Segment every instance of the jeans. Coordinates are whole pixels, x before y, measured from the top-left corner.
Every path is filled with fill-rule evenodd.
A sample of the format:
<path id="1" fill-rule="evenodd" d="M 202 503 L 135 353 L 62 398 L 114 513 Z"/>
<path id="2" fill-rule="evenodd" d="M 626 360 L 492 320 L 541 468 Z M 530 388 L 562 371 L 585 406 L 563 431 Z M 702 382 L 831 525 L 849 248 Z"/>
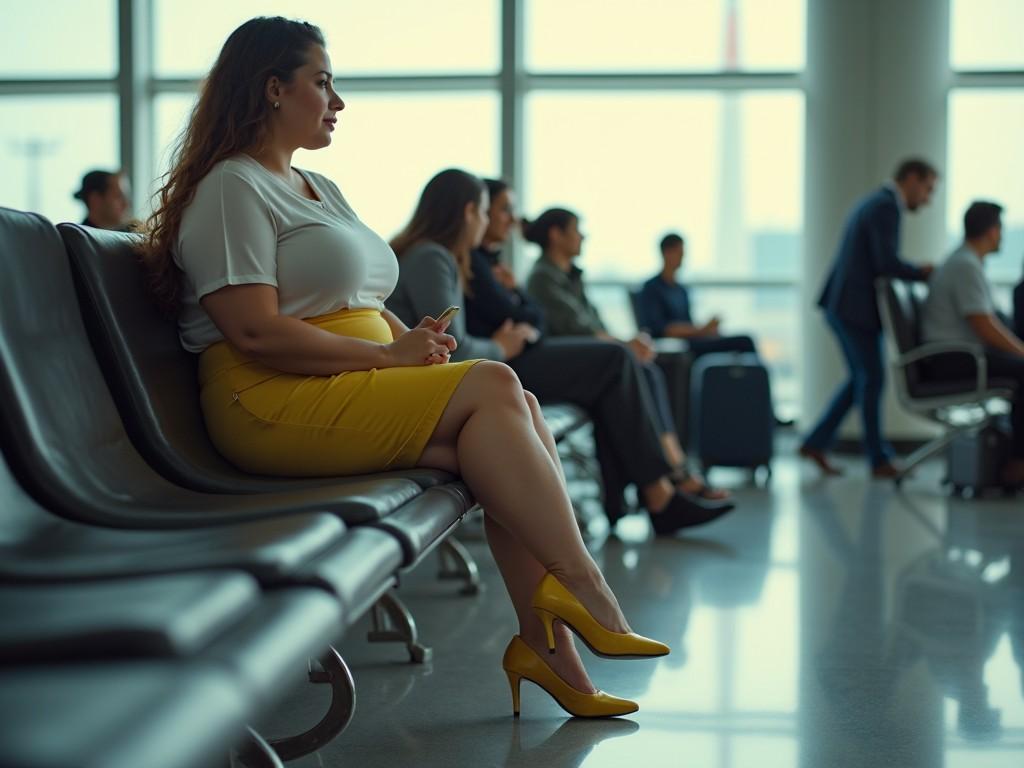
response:
<path id="1" fill-rule="evenodd" d="M 814 450 L 825 451 L 832 445 L 841 422 L 854 404 L 858 406 L 862 420 L 864 442 L 871 466 L 876 467 L 890 462 L 893 452 L 881 435 L 881 400 L 884 384 L 882 332 L 866 330 L 848 325 L 832 312 L 826 312 L 826 319 L 838 341 L 849 372 L 848 378 L 835 392 L 828 406 L 805 441 L 803 447 Z"/>

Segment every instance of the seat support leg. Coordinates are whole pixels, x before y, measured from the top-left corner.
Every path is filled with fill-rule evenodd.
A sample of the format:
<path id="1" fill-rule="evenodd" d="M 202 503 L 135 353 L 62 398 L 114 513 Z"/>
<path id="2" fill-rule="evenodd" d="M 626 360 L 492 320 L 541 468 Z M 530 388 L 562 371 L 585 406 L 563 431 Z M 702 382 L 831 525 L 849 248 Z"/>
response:
<path id="1" fill-rule="evenodd" d="M 348 667 L 337 650 L 331 647 L 319 661 L 319 668 L 311 668 L 309 674 L 310 683 L 329 684 L 332 689 L 332 697 L 328 710 L 317 724 L 303 733 L 293 736 L 271 740 L 270 745 L 282 761 L 289 761 L 318 750 L 331 741 L 347 727 L 355 711 L 356 699 L 354 680 Z"/>
<path id="2" fill-rule="evenodd" d="M 453 537 L 449 535 L 438 547 L 440 566 L 438 573 L 438 578 L 444 580 L 461 580 L 465 582 L 459 593 L 468 596 L 479 594 L 481 588 L 481 584 L 478 567 L 472 555 L 464 545 Z"/>
<path id="3" fill-rule="evenodd" d="M 911 470 L 926 460 L 937 454 L 945 448 L 957 437 L 961 434 L 968 431 L 983 428 L 992 419 L 988 418 L 981 422 L 969 425 L 948 428 L 943 434 L 926 443 L 911 453 L 903 460 L 899 474 L 893 479 L 898 483 L 907 477 Z"/>
<path id="4" fill-rule="evenodd" d="M 371 615 L 373 628 L 368 632 L 367 639 L 371 642 L 401 642 L 405 644 L 410 656 L 410 662 L 419 664 L 428 662 L 432 657 L 432 649 L 419 643 L 415 619 L 397 596 L 388 591 L 374 604 Z"/>
<path id="5" fill-rule="evenodd" d="M 229 764 L 233 766 L 241 766 L 245 768 L 284 768 L 282 761 L 269 744 L 251 727 L 247 727 L 247 733 L 244 742 L 236 749 L 236 759 Z"/>

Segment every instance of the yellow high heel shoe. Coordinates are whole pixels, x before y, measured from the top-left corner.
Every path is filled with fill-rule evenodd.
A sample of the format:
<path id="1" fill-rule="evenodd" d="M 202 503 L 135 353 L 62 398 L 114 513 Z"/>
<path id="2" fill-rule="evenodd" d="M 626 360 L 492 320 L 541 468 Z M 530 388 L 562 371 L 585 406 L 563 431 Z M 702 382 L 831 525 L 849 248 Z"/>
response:
<path id="1" fill-rule="evenodd" d="M 635 633 L 615 633 L 601 626 L 590 613 L 552 574 L 547 573 L 536 589 L 532 601 L 534 611 L 545 627 L 549 652 L 554 654 L 555 646 L 553 627 L 555 619 L 560 620 L 580 637 L 593 653 L 600 656 L 614 658 L 643 658 L 664 656 L 671 652 L 667 645 Z"/>
<path id="2" fill-rule="evenodd" d="M 515 635 L 506 650 L 503 659 L 503 667 L 508 677 L 512 695 L 514 716 L 518 717 L 520 713 L 520 684 L 522 679 L 529 680 L 543 689 L 569 714 L 576 717 L 611 717 L 629 714 L 637 711 L 639 707 L 635 702 L 598 691 L 592 694 L 585 693 L 574 688 L 557 675 L 539 655 L 525 643 L 519 635 Z"/>

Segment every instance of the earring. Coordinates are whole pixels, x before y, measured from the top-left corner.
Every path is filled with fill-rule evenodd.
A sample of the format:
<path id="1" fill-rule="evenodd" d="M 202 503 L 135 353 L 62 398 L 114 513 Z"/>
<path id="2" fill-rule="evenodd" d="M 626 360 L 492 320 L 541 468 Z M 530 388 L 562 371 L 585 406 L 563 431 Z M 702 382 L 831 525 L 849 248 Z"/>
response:
<path id="1" fill-rule="evenodd" d="M 273 107 L 275 110 L 280 108 L 280 103 L 279 101 L 275 101 L 273 104 Z"/>

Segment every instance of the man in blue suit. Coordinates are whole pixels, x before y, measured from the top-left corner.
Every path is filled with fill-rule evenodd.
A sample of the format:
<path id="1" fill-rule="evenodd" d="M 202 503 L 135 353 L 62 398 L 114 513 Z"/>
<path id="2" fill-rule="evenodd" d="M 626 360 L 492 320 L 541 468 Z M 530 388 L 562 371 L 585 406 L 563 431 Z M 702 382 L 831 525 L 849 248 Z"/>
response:
<path id="1" fill-rule="evenodd" d="M 881 397 L 884 383 L 883 342 L 874 284 L 877 278 L 883 276 L 912 280 L 926 280 L 932 271 L 932 265 L 918 267 L 903 260 L 899 256 L 900 221 L 904 211 L 913 212 L 928 203 L 938 178 L 937 169 L 922 159 L 909 159 L 900 164 L 893 179 L 858 202 L 847 219 L 837 253 L 818 303 L 841 348 L 849 373 L 847 380 L 836 391 L 830 403 L 800 448 L 800 454 L 813 461 L 828 475 L 839 474 L 839 470 L 827 460 L 826 454 L 843 419 L 855 402 L 860 410 L 863 424 L 863 437 L 873 475 L 881 478 L 897 476 L 898 470 L 892 463 L 893 451 L 881 436 Z"/>

